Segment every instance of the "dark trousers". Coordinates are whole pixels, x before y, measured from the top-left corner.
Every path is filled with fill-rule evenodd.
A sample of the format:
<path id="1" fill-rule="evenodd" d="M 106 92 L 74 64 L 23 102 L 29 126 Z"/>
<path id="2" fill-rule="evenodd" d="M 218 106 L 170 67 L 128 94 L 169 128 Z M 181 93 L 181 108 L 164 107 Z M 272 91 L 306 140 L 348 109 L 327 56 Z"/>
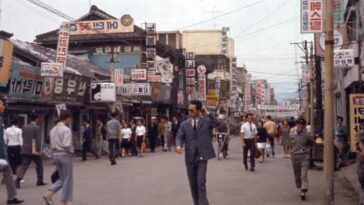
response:
<path id="1" fill-rule="evenodd" d="M 155 151 L 156 141 L 156 136 L 150 136 L 149 139 L 149 143 L 151 152 L 154 152 Z"/>
<path id="2" fill-rule="evenodd" d="M 271 146 L 272 156 L 275 156 L 274 147 L 275 149 L 275 136 L 270 134 L 268 136 L 269 141 Z M 266 154 L 269 155 L 269 153 Z"/>
<path id="3" fill-rule="evenodd" d="M 119 146 L 120 144 L 118 139 L 110 139 L 108 140 L 109 144 L 109 156 L 110 162 L 115 162 L 115 151 L 116 153 L 117 154 L 119 150 Z"/>
<path id="4" fill-rule="evenodd" d="M 43 164 L 42 157 L 37 155 L 22 155 L 22 163 L 19 167 L 19 169 L 17 175 L 17 179 L 22 180 L 25 175 L 25 174 L 31 163 L 32 162 L 34 162 L 36 165 L 37 181 L 38 183 L 43 182 Z"/>
<path id="5" fill-rule="evenodd" d="M 205 160 L 194 160 L 194 162 L 192 163 L 186 163 L 188 177 L 193 200 L 194 201 L 194 205 L 209 205 L 209 204 L 206 193 L 206 181 L 207 161 Z"/>
<path id="6" fill-rule="evenodd" d="M 245 144 L 243 148 L 243 162 L 246 168 L 248 164 L 247 162 L 248 154 L 249 150 L 250 152 L 250 158 L 251 168 L 255 168 L 255 156 L 256 146 L 255 139 L 244 139 L 244 142 Z"/>
<path id="7" fill-rule="evenodd" d="M 21 150 L 21 146 L 19 145 L 15 146 L 8 146 L 7 148 L 8 156 L 8 160 L 13 173 L 16 174 L 17 172 L 17 167 L 22 163 L 21 154 L 20 155 Z"/>
<path id="8" fill-rule="evenodd" d="M 85 141 L 82 145 L 82 160 L 86 160 L 87 158 L 87 152 L 89 152 L 93 154 L 93 156 L 94 154 L 97 159 L 98 157 L 98 155 L 94 152 L 91 150 L 91 141 Z"/>

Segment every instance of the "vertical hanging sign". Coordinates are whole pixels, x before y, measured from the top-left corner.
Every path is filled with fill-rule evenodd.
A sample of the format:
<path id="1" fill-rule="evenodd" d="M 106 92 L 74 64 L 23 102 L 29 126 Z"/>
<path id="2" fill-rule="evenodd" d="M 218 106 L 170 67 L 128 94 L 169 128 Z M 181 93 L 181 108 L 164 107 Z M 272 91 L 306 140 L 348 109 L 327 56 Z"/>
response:
<path id="1" fill-rule="evenodd" d="M 324 8 L 323 4 L 323 0 L 301 0 L 301 33 L 315 33 L 322 32 L 323 30 L 323 8 Z"/>
<path id="2" fill-rule="evenodd" d="M 57 48 L 56 59 L 56 63 L 59 63 L 63 65 L 64 66 L 66 66 L 66 62 L 68 51 L 69 40 L 70 36 L 70 32 L 68 27 L 64 26 L 64 24 L 60 27 L 59 32 Z"/>
<path id="3" fill-rule="evenodd" d="M 206 67 L 203 65 L 201 65 L 197 67 L 198 77 L 198 97 L 201 102 L 205 105 L 206 105 L 206 72 Z"/>

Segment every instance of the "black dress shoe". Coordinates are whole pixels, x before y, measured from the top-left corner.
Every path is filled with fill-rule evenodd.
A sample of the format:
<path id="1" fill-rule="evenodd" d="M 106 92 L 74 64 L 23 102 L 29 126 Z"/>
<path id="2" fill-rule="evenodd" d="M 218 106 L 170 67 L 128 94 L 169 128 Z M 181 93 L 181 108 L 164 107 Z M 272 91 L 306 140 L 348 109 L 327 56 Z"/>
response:
<path id="1" fill-rule="evenodd" d="M 111 164 L 112 165 L 116 165 L 116 161 L 112 161 Z"/>
<path id="2" fill-rule="evenodd" d="M 256 170 L 253 168 L 251 168 L 250 171 L 253 172 Z"/>
<path id="3" fill-rule="evenodd" d="M 248 165 L 243 165 L 245 166 L 245 170 L 248 170 L 248 168 L 249 170 Z"/>
<path id="4" fill-rule="evenodd" d="M 304 201 L 306 200 L 306 196 L 305 192 L 301 192 L 300 197 L 301 195 L 301 200 Z"/>
<path id="5" fill-rule="evenodd" d="M 14 197 L 12 200 L 7 200 L 7 204 L 19 204 L 25 202 L 22 200 L 18 200 L 18 199 Z"/>
<path id="6" fill-rule="evenodd" d="M 40 186 L 44 186 L 48 184 L 46 183 L 42 181 L 43 182 L 37 182 L 37 184 L 35 185 Z"/>

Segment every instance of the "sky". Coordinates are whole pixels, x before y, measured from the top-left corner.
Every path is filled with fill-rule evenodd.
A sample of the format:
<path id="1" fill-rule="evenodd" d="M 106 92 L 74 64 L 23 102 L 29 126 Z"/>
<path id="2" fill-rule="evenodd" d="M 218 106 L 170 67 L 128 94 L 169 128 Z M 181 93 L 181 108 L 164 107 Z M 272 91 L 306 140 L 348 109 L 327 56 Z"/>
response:
<path id="1" fill-rule="evenodd" d="M 134 0 L 130 1 L 112 0 L 40 0 L 43 2 L 76 19 L 87 13 L 91 5 L 95 5 L 106 12 L 116 17 L 120 17 L 125 14 L 130 14 L 134 19 L 135 24 L 140 26 L 145 22 L 155 22 L 159 31 L 202 29 L 220 29 L 225 26 L 230 28 L 228 35 L 235 40 L 235 53 L 239 65 L 246 65 L 248 72 L 252 75 L 252 79 L 267 79 L 275 91 L 278 98 L 289 97 L 298 90 L 298 74 L 301 78 L 302 73 L 300 69 L 301 65 L 295 62 L 302 61 L 303 51 L 290 43 L 313 39 L 311 35 L 300 35 L 300 1 L 294 0 L 152 0 Z M 13 33 L 15 39 L 32 42 L 36 35 L 42 33 L 57 29 L 65 19 L 59 17 L 25 0 L 1 0 L 0 29 Z"/>

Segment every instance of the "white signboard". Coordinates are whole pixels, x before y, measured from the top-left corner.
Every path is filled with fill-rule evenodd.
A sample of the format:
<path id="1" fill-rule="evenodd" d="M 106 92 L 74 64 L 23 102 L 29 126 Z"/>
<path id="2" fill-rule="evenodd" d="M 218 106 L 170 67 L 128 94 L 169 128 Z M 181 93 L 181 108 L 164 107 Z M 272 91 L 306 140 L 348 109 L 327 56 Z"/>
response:
<path id="1" fill-rule="evenodd" d="M 56 104 L 56 108 L 58 116 L 60 116 L 61 112 L 61 110 L 67 110 L 66 105 L 67 104 Z"/>
<path id="2" fill-rule="evenodd" d="M 65 66 L 68 52 L 68 48 L 69 42 L 70 32 L 68 28 L 66 26 L 62 25 L 59 30 L 58 42 L 57 46 L 56 61 L 58 63 L 60 63 Z"/>
<path id="3" fill-rule="evenodd" d="M 151 87 L 149 83 L 131 83 L 129 84 L 124 84 L 121 88 L 121 95 L 124 96 L 150 96 L 151 94 Z"/>
<path id="4" fill-rule="evenodd" d="M 60 63 L 48 63 L 45 62 L 41 63 L 41 76 L 48 77 L 63 77 L 63 65 Z"/>
<path id="5" fill-rule="evenodd" d="M 299 109 L 299 105 L 257 105 L 257 109 L 260 110 L 283 110 L 294 111 Z"/>
<path id="6" fill-rule="evenodd" d="M 353 49 L 344 49 L 342 50 L 335 50 L 334 53 L 334 67 L 342 68 L 353 67 L 354 65 L 354 53 Z"/>
<path id="7" fill-rule="evenodd" d="M 125 16 L 124 19 L 103 20 L 87 21 L 77 21 L 75 22 L 65 23 L 70 29 L 71 35 L 81 35 L 90 34 L 111 33 L 117 33 L 134 32 L 134 28 L 133 19 L 129 16 Z"/>
<path id="8" fill-rule="evenodd" d="M 131 79 L 134 80 L 147 80 L 147 73 L 146 69 L 132 69 L 131 74 Z"/>
<path id="9" fill-rule="evenodd" d="M 91 102 L 115 102 L 116 98 L 116 88 L 115 83 L 91 83 Z"/>
<path id="10" fill-rule="evenodd" d="M 301 0 L 301 33 L 315 33 L 322 32 L 323 30 L 323 8 L 324 10 L 323 0 Z"/>

